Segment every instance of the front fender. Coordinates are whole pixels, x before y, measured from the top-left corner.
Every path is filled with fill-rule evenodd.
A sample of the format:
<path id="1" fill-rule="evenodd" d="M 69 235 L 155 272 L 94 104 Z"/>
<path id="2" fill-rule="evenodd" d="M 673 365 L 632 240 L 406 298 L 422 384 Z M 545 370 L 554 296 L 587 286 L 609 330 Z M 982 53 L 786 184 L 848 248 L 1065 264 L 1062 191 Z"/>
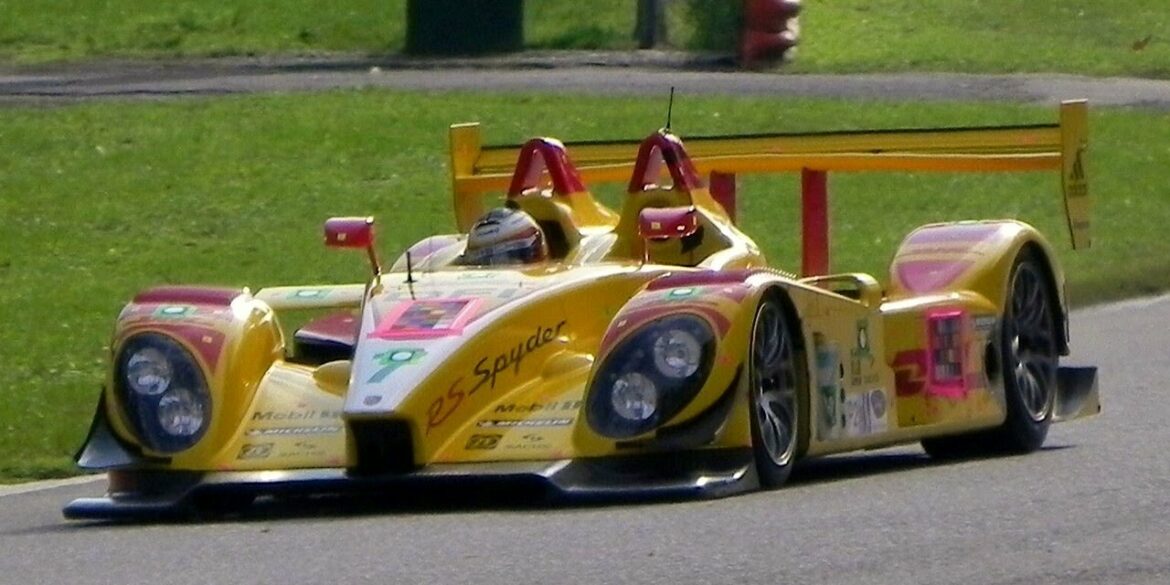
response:
<path id="1" fill-rule="evenodd" d="M 253 400 L 260 382 L 275 361 L 283 355 L 284 339 L 273 312 L 266 304 L 252 297 L 247 290 L 186 287 L 162 287 L 148 290 L 136 296 L 122 311 L 117 321 L 111 347 L 111 367 L 106 381 L 105 414 L 113 433 L 123 441 L 136 446 L 141 445 L 126 416 L 121 393 L 122 381 L 114 379 L 117 361 L 124 346 L 134 336 L 146 333 L 165 335 L 186 349 L 203 373 L 211 399 L 212 412 L 207 415 L 209 428 L 199 442 L 189 449 L 168 458 L 175 467 L 182 467 L 187 462 L 207 461 L 229 440 L 239 427 Z M 152 453 L 144 449 L 144 455 L 167 458 L 167 454 Z"/>
<path id="2" fill-rule="evenodd" d="M 632 442 L 674 441 L 678 430 L 695 426 L 700 418 L 704 428 L 713 428 L 706 419 L 717 414 L 725 420 L 729 411 L 728 405 L 737 398 L 742 384 L 755 309 L 765 289 L 764 281 L 754 275 L 766 272 L 761 270 L 733 270 L 729 271 L 690 271 L 669 273 L 650 282 L 624 305 L 613 320 L 602 339 L 597 359 L 591 372 L 585 402 L 589 403 L 594 378 L 607 359 L 622 349 L 622 343 L 650 323 L 672 315 L 687 314 L 699 317 L 709 325 L 715 337 L 715 350 L 711 372 L 694 398 L 661 426 L 643 436 L 634 438 Z M 709 433 L 704 433 L 706 441 L 714 440 Z"/>

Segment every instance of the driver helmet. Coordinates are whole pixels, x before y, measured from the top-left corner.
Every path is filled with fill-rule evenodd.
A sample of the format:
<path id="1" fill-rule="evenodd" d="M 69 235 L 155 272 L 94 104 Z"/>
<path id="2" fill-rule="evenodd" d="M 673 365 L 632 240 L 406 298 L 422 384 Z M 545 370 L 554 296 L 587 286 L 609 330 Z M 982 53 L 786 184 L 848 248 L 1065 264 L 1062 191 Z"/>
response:
<path id="1" fill-rule="evenodd" d="M 491 210 L 474 223 L 469 233 L 463 263 L 478 265 L 495 265 L 526 264 L 546 261 L 550 255 L 543 231 L 535 220 L 528 214 L 518 209 L 506 207 Z"/>

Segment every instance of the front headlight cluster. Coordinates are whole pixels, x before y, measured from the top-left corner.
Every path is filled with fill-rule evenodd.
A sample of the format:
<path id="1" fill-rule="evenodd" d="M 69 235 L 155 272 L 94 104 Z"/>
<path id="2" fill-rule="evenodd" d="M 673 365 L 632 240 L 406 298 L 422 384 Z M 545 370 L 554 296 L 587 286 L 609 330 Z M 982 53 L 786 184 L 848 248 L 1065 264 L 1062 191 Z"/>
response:
<path id="1" fill-rule="evenodd" d="M 206 430 L 211 411 L 210 395 L 202 371 L 190 353 L 170 337 L 158 334 L 148 333 L 134 336 L 124 344 L 117 359 L 115 374 L 121 400 L 133 429 L 145 446 L 155 451 L 166 453 L 174 453 L 191 447 L 201 438 Z"/>
<path id="2" fill-rule="evenodd" d="M 677 314 L 651 321 L 621 342 L 605 359 L 594 375 L 588 393 L 586 416 L 591 427 L 600 434 L 614 438 L 627 438 L 645 433 L 663 424 L 679 412 L 696 396 L 709 374 L 714 357 L 715 341 L 714 334 L 705 320 L 691 314 Z"/>

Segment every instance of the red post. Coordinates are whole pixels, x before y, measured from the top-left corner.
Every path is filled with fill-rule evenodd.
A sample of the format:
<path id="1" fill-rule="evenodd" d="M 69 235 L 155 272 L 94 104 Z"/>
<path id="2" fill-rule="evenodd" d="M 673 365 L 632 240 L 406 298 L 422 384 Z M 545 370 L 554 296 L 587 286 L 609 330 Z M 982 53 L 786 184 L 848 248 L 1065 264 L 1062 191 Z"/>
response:
<path id="1" fill-rule="evenodd" d="M 809 276 L 829 274 L 829 242 L 827 172 L 802 168 L 802 190 L 801 194 L 802 206 L 802 276 Z"/>
<path id="2" fill-rule="evenodd" d="M 727 213 L 732 222 L 736 224 L 737 216 L 736 177 L 734 173 L 725 173 L 714 171 L 709 175 L 709 191 L 713 199 L 722 206 Z"/>

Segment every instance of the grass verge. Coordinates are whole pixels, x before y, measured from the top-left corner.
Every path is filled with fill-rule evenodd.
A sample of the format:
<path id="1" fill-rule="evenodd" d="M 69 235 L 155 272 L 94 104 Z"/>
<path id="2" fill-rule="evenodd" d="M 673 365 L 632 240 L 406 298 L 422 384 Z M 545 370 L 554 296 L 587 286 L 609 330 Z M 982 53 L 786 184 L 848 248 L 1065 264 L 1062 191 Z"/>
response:
<path id="1" fill-rule="evenodd" d="M 158 103 L 103 103 L 53 109 L 6 108 L 0 142 L 13 146 L 0 157 L 0 295 L 5 325 L 1 330 L 0 476 L 56 477 L 70 470 L 69 457 L 83 439 L 103 377 L 107 337 L 119 308 L 136 290 L 161 283 L 197 283 L 252 286 L 362 280 L 367 269 L 361 257 L 327 250 L 320 244 L 320 222 L 332 215 L 376 214 L 383 228 L 382 251 L 387 259 L 422 236 L 452 230 L 445 133 L 450 122 L 482 121 L 488 142 L 518 142 L 537 132 L 570 140 L 639 137 L 653 130 L 662 117 L 661 99 L 406 93 L 357 91 L 295 96 L 257 96 Z M 975 175 L 841 174 L 830 178 L 835 270 L 868 271 L 883 279 L 896 244 L 911 227 L 931 221 L 994 217 L 1020 217 L 1049 234 L 1068 270 L 1071 298 L 1079 304 L 1170 289 L 1170 239 L 1163 237 L 1164 185 L 1170 183 L 1169 117 L 1140 111 L 1092 110 L 1090 180 L 1097 199 L 1094 249 L 1071 254 L 1065 235 L 1056 174 Z M 681 136 L 723 133 L 1045 122 L 1055 120 L 1055 107 L 905 103 L 863 108 L 851 102 L 691 97 L 675 105 L 674 126 Z M 778 267 L 799 267 L 796 177 L 745 179 L 741 191 L 743 224 Z"/>
<path id="2" fill-rule="evenodd" d="M 806 0 L 801 18 L 802 44 L 788 72 L 931 71 L 984 72 L 1059 72 L 1170 78 L 1170 15 L 1163 0 L 996 0 L 924 2 L 917 0 Z M 21 62 L 116 56 L 199 56 L 337 52 L 383 54 L 401 51 L 405 36 L 406 0 L 343 0 L 325 5 L 311 0 L 225 0 L 215 3 L 192 0 L 156 2 L 149 0 L 0 0 L 0 59 Z M 635 3 L 629 0 L 542 0 L 524 3 L 525 39 L 529 48 L 632 50 Z M 734 37 L 735 18 L 701 0 L 677 0 L 668 4 L 669 41 L 678 47 L 707 49 L 714 43 L 722 53 L 733 54 Z M 710 0 L 735 4 L 738 0 Z"/>

